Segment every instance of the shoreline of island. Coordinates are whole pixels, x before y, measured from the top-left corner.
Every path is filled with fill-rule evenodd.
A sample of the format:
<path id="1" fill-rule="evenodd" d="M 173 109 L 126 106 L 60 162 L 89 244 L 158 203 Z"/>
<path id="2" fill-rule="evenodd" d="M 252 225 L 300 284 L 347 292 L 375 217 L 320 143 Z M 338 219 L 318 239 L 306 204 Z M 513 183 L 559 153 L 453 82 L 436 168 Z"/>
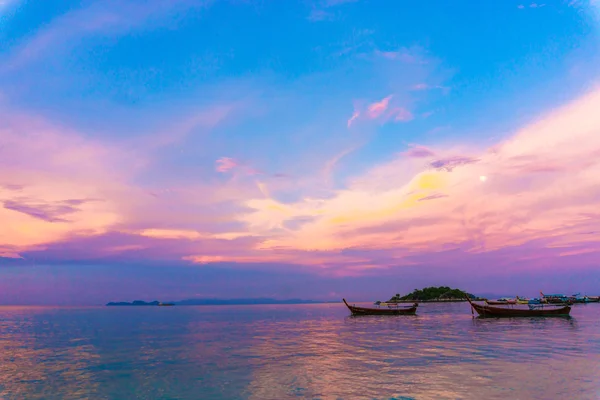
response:
<path id="1" fill-rule="evenodd" d="M 140 300 L 136 300 L 132 302 L 110 302 L 105 305 L 108 306 L 134 306 L 132 307 L 141 306 L 196 306 L 237 305 L 278 305 L 323 304 L 330 304 L 339 302 L 337 301 L 323 301 L 315 300 L 289 299 L 281 300 L 266 298 L 256 298 L 254 299 L 189 299 L 178 301 L 164 302 L 154 301 L 148 302 Z"/>
<path id="2" fill-rule="evenodd" d="M 379 304 L 383 303 L 387 304 L 410 303 L 437 303 L 460 302 L 467 302 L 467 297 L 473 301 L 479 301 L 486 300 L 465 291 L 458 289 L 451 288 L 447 286 L 441 286 L 439 287 L 428 287 L 421 289 L 416 289 L 412 292 L 402 297 L 399 292 L 386 301 L 378 301 L 374 304 Z"/>
<path id="3" fill-rule="evenodd" d="M 196 299 L 187 299 L 178 301 L 162 302 L 156 300 L 149 302 L 138 300 L 131 302 L 108 302 L 106 306 L 208 306 L 221 306 L 232 305 L 236 306 L 245 305 L 288 305 L 331 304 L 338 303 L 339 301 L 292 299 L 254 298 L 223 299 L 213 298 L 198 298 Z M 416 289 L 412 292 L 404 296 L 397 294 L 393 296 L 387 301 L 376 301 L 375 304 L 425 303 L 443 303 L 466 302 L 468 297 L 473 301 L 482 301 L 484 299 L 459 289 L 455 289 L 445 286 L 438 287 L 428 287 L 421 289 Z M 370 301 L 363 301 L 366 303 Z"/>

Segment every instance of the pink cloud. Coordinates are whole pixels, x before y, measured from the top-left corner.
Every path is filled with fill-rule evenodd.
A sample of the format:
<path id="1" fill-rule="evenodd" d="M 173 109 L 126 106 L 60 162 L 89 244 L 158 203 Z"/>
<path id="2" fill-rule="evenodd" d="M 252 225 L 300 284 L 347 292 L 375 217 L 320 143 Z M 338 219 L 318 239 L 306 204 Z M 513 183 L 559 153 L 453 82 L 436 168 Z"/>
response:
<path id="1" fill-rule="evenodd" d="M 0 149 L 0 251 L 3 257 L 15 257 L 28 252 L 45 252 L 54 243 L 95 237 L 113 232 L 130 232 L 143 236 L 149 232 L 191 232 L 180 237 L 188 237 L 198 230 L 204 240 L 246 235 L 245 233 L 221 232 L 219 225 L 224 217 L 235 210 L 235 203 L 259 191 L 253 182 L 229 182 L 206 184 L 183 182 L 176 177 L 169 179 L 169 187 L 135 185 L 130 183 L 142 174 L 152 173 L 153 163 L 148 161 L 154 148 L 137 146 L 131 151 L 128 146 L 105 143 L 90 139 L 81 134 L 39 119 L 14 113 L 3 113 L 0 137 L 3 145 Z M 102 252 L 119 255 L 139 250 L 140 243 L 123 242 L 107 247 L 83 250 L 91 252 L 89 257 L 101 257 Z M 182 249 L 182 254 L 172 254 L 177 258 L 194 251 Z M 230 167 L 231 163 L 225 162 L 222 167 Z"/>
<path id="2" fill-rule="evenodd" d="M 222 157 L 216 161 L 216 171 L 221 172 L 223 173 L 228 172 L 237 167 L 240 165 L 237 161 L 231 158 L 227 157 Z"/>
<path id="3" fill-rule="evenodd" d="M 223 157 L 215 161 L 215 170 L 218 172 L 224 173 L 236 171 L 245 175 L 253 176 L 260 175 L 267 175 L 258 169 L 249 166 L 242 163 L 238 160 L 228 157 Z M 282 177 L 282 174 L 273 174 L 273 176 L 277 176 Z"/>
<path id="4" fill-rule="evenodd" d="M 360 115 L 360 113 L 359 111 L 355 111 L 352 115 L 350 119 L 348 119 L 347 123 L 347 127 L 350 128 L 354 121 L 357 120 Z"/>
<path id="5" fill-rule="evenodd" d="M 393 95 L 389 95 L 378 102 L 373 103 L 369 105 L 367 110 L 368 112 L 367 114 L 369 118 L 374 119 L 378 118 L 380 116 L 388 109 L 389 101 L 391 100 L 392 96 Z"/>
<path id="6" fill-rule="evenodd" d="M 412 120 L 413 116 L 411 112 L 405 108 L 396 106 L 392 107 L 391 103 L 393 99 L 393 95 L 388 95 L 388 96 L 376 102 L 369 104 L 364 111 L 355 110 L 352 116 L 348 119 L 347 124 L 349 128 L 360 119 L 373 120 L 378 120 L 385 122 L 392 120 L 398 122 L 406 122 Z"/>

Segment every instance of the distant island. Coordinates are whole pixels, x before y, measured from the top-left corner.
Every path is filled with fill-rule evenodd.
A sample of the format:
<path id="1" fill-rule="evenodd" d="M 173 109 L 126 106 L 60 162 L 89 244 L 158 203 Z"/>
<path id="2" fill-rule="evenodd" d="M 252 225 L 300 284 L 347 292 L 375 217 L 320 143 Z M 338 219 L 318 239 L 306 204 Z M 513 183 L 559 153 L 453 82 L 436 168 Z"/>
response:
<path id="1" fill-rule="evenodd" d="M 178 305 L 257 305 L 280 304 L 311 304 L 330 303 L 327 301 L 310 300 L 296 299 L 287 299 L 281 300 L 269 298 L 249 298 L 227 299 L 205 298 L 199 298 L 197 299 L 186 299 L 175 303 Z"/>
<path id="2" fill-rule="evenodd" d="M 179 301 L 166 303 L 161 303 L 157 301 L 147 302 L 139 300 L 136 300 L 132 302 L 110 302 L 105 305 L 110 306 L 158 306 L 171 305 L 188 306 L 211 305 L 257 305 L 280 304 L 312 304 L 329 303 L 326 301 L 291 299 L 280 300 L 269 298 L 224 299 L 208 298 L 200 298 L 198 299 L 187 299 Z"/>
<path id="3" fill-rule="evenodd" d="M 421 289 L 416 289 L 412 292 L 404 296 L 397 294 L 387 301 L 389 303 L 397 303 L 418 301 L 423 302 L 447 302 L 466 301 L 465 295 L 472 299 L 476 300 L 479 298 L 471 294 L 459 289 L 455 289 L 445 286 L 440 287 L 428 287 Z"/>
<path id="4" fill-rule="evenodd" d="M 139 300 L 136 300 L 132 302 L 110 302 L 105 305 L 108 306 L 172 306 L 175 304 L 173 303 L 164 303 L 157 301 L 147 302 Z"/>

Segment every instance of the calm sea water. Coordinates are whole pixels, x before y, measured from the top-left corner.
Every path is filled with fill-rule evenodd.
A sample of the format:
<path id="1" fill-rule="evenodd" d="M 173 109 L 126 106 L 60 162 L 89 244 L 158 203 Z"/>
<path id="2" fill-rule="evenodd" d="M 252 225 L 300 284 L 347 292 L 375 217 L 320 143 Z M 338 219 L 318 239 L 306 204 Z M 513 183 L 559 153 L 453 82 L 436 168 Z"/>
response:
<path id="1" fill-rule="evenodd" d="M 191 307 L 106 307 L 88 308 L 0 307 L 0 399 L 328 399 L 600 399 L 600 304 L 578 305 L 572 310 L 573 319 L 532 319 L 486 320 L 472 319 L 468 303 L 448 304 L 426 304 L 419 308 L 419 316 L 377 317 L 350 317 L 343 304 Z"/>

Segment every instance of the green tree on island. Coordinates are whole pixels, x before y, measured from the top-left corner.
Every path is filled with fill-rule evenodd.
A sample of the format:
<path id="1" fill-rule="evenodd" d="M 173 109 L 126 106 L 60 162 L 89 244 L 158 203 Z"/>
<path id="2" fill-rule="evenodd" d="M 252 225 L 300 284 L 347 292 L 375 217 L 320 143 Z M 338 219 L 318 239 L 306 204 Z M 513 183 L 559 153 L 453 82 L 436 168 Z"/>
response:
<path id="1" fill-rule="evenodd" d="M 411 300 L 422 301 L 444 300 L 463 299 L 467 296 L 471 298 L 477 298 L 473 295 L 459 289 L 455 289 L 445 286 L 439 287 L 427 287 L 423 289 L 416 289 L 408 295 L 402 296 L 398 293 L 390 299 L 389 302 L 394 302 Z"/>

